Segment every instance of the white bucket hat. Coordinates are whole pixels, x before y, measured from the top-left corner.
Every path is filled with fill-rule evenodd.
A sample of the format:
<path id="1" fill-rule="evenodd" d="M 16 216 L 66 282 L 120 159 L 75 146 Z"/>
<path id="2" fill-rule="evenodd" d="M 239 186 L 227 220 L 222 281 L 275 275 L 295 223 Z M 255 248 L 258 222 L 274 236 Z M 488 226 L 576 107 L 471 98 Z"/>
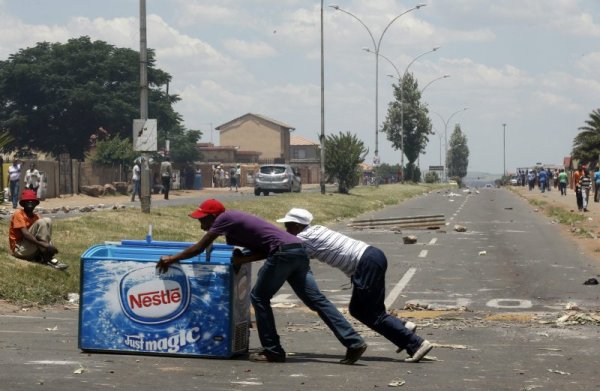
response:
<path id="1" fill-rule="evenodd" d="M 277 220 L 278 223 L 285 223 L 290 222 L 297 223 L 303 225 L 309 225 L 313 219 L 313 215 L 308 211 L 304 209 L 298 208 L 293 208 L 282 218 Z"/>

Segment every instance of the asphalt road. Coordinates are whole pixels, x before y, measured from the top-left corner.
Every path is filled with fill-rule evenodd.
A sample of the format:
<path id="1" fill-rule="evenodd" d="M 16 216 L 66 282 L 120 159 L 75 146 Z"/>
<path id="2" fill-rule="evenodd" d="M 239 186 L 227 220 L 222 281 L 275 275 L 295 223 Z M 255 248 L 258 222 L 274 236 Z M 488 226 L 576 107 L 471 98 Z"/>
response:
<path id="1" fill-rule="evenodd" d="M 252 364 L 243 356 L 228 360 L 131 355 L 82 353 L 77 348 L 77 309 L 0 315 L 0 390 L 101 390 L 105 389 L 294 390 L 371 390 L 405 382 L 403 388 L 425 390 L 587 390 L 600 388 L 600 377 L 598 373 L 600 328 L 598 324 L 564 325 L 557 322 L 569 302 L 585 310 L 599 310 L 600 286 L 582 285 L 586 279 L 600 275 L 600 265 L 582 255 L 570 240 L 561 236 L 558 228 L 516 196 L 503 189 L 482 189 L 479 194 L 434 192 L 362 217 L 410 216 L 441 213 L 446 216 L 447 226 L 440 230 L 405 230 L 402 234 L 383 229 L 357 231 L 346 227 L 346 221 L 332 227 L 384 250 L 388 258 L 387 288 L 389 309 L 403 310 L 406 304 L 428 309 L 400 312 L 419 324 L 418 334 L 437 344 L 426 360 L 418 364 L 404 363 L 392 344 L 354 322 L 370 347 L 355 366 L 339 365 L 345 350 L 314 314 L 301 305 L 288 286 L 284 286 L 273 300 L 278 328 L 289 357 L 285 364 Z M 348 279 L 339 271 L 313 260 L 312 267 L 320 287 L 340 308 L 346 308 L 350 293 Z M 409 233 L 418 236 L 418 244 L 404 245 L 401 238 Z M 258 347 L 257 334 L 251 331 L 250 347 Z M 466 226 L 467 232 L 454 232 L 454 224 Z"/>

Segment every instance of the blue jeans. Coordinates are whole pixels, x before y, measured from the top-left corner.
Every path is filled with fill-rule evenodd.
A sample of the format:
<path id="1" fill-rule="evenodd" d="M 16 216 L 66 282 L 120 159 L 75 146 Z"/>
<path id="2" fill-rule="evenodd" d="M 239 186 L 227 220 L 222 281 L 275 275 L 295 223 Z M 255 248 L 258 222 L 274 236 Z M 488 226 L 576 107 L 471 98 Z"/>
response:
<path id="1" fill-rule="evenodd" d="M 387 268 L 387 260 L 385 254 L 377 248 L 370 246 L 365 251 L 360 260 L 356 270 L 352 277 L 353 291 L 349 307 L 350 314 L 361 322 L 386 338 L 399 348 L 405 348 L 408 354 L 412 356 L 424 340 L 406 328 L 400 319 L 387 313 L 384 302 L 385 298 L 385 275 Z"/>
<path id="2" fill-rule="evenodd" d="M 270 300 L 286 281 L 288 282 L 298 297 L 312 310 L 317 312 L 319 316 L 332 331 L 341 343 L 348 348 L 354 348 L 362 345 L 364 341 L 332 303 L 320 292 L 309 266 L 309 259 L 304 249 L 298 248 L 274 253 L 267 258 L 264 264 L 259 270 L 257 279 L 250 296 L 255 313 L 257 328 L 261 344 L 264 350 L 274 355 L 284 356 L 285 352 L 280 343 L 280 338 L 277 332 Z"/>
<path id="3" fill-rule="evenodd" d="M 135 199 L 135 195 L 137 194 L 141 202 L 141 191 L 140 184 L 141 180 L 133 180 L 133 189 L 132 196 L 131 200 L 134 201 Z"/>
<path id="4" fill-rule="evenodd" d="M 20 187 L 19 180 L 13 181 L 12 180 L 9 182 L 9 186 L 11 197 L 13 208 L 17 208 L 18 203 L 19 199 L 19 193 Z"/>

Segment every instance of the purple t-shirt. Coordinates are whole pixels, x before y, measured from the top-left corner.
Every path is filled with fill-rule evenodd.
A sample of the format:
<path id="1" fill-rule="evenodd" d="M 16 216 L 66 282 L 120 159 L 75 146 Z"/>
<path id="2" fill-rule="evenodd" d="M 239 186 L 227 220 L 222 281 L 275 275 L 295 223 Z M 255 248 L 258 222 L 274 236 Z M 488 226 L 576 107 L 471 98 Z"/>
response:
<path id="1" fill-rule="evenodd" d="M 256 252 L 262 252 L 270 255 L 277 251 L 278 246 L 286 244 L 301 243 L 301 240 L 295 236 L 262 219 L 247 213 L 235 210 L 229 210 L 220 214 L 215 220 L 209 231 L 211 233 L 225 236 L 228 244 L 244 247 Z"/>

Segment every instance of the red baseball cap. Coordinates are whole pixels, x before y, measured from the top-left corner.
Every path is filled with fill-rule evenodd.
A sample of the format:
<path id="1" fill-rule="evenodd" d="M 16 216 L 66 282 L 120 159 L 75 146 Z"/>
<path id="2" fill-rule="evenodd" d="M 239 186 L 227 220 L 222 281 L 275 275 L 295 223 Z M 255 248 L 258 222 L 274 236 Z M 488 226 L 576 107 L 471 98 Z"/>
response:
<path id="1" fill-rule="evenodd" d="M 215 199 L 208 199 L 199 205 L 198 209 L 193 212 L 189 214 L 190 217 L 196 219 L 200 219 L 208 215 L 218 215 L 224 212 L 225 208 L 222 203 Z"/>

